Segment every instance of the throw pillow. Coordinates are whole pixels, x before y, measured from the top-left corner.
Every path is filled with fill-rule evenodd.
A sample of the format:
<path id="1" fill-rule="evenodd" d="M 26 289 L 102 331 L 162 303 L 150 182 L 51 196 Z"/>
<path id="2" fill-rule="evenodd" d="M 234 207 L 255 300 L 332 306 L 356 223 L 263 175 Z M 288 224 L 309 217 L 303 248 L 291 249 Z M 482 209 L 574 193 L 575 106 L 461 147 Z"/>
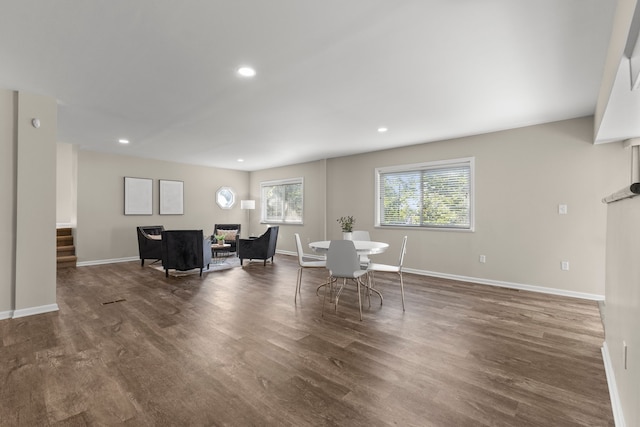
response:
<path id="1" fill-rule="evenodd" d="M 225 237 L 225 241 L 234 241 L 236 240 L 237 230 L 226 230 L 218 229 L 216 234 L 219 235 L 224 235 Z"/>

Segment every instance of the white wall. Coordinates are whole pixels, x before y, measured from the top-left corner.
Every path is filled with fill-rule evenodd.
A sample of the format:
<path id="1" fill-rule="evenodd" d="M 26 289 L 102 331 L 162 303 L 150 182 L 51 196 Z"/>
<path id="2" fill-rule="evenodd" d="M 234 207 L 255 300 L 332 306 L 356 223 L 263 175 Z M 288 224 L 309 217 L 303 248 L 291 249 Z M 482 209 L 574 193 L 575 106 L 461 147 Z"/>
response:
<path id="1" fill-rule="evenodd" d="M 614 375 L 626 426 L 640 426 L 640 328 L 640 262 L 640 220 L 640 197 L 636 197 L 608 204 L 608 216 L 606 290 L 605 327 L 606 345 L 613 372 L 607 372 L 609 376 Z M 627 369 L 623 363 L 623 342 L 627 343 Z M 619 188 L 623 187 L 622 181 Z"/>
<path id="2" fill-rule="evenodd" d="M 240 200 L 248 197 L 249 172 L 205 167 L 162 161 L 115 155 L 79 150 L 78 155 L 78 195 L 76 249 L 79 263 L 133 258 L 138 257 L 136 226 L 145 225 L 162 225 L 167 229 L 203 229 L 205 235 L 213 234 L 214 223 L 240 223 L 246 228 L 244 211 L 240 210 Z M 124 215 L 124 176 L 153 179 L 153 215 Z M 159 179 L 184 181 L 184 215 L 159 215 Z M 237 202 L 230 211 L 219 208 L 215 201 L 215 191 L 222 186 L 230 187 L 237 192 Z"/>
<path id="3" fill-rule="evenodd" d="M 0 319 L 10 317 L 14 306 L 15 260 L 15 214 L 16 202 L 15 198 L 16 162 L 16 146 L 15 119 L 14 96 L 18 96 L 14 92 L 6 90 L 0 90 L 0 200 L 4 201 L 0 205 L 0 234 L 5 237 L 0 240 Z"/>
<path id="4" fill-rule="evenodd" d="M 266 229 L 269 224 L 261 224 L 260 219 L 262 203 L 260 188 L 260 182 L 302 177 L 304 181 L 304 225 L 280 225 L 277 246 L 277 251 L 296 252 L 294 237 L 295 232 L 300 234 L 303 246 L 310 241 L 325 240 L 326 188 L 326 160 L 318 161 L 252 172 L 250 176 L 250 189 L 251 197 L 256 200 L 256 210 L 251 213 L 251 230 L 254 235 L 261 235 Z M 304 252 L 312 252 L 306 248 Z"/>
<path id="5" fill-rule="evenodd" d="M 1 166 L 0 196 L 3 202 L 0 212 L 0 225 L 5 237 L 0 245 L 0 318 L 15 317 L 55 310 L 56 283 L 55 180 L 56 166 L 55 145 L 57 129 L 57 106 L 54 99 L 26 93 L 0 90 L 0 158 Z M 37 129 L 31 125 L 32 118 L 39 118 L 42 126 Z"/>
<path id="6" fill-rule="evenodd" d="M 603 72 L 594 119 L 594 131 L 597 136 L 599 131 L 609 104 L 610 99 L 618 71 L 624 52 L 637 1 L 638 0 L 616 0 L 616 8 L 613 25 L 605 62 Z"/>
<path id="7" fill-rule="evenodd" d="M 58 224 L 75 226 L 76 222 L 77 200 L 77 146 L 71 144 L 61 143 L 57 143 L 57 150 L 56 187 L 56 221 Z"/>

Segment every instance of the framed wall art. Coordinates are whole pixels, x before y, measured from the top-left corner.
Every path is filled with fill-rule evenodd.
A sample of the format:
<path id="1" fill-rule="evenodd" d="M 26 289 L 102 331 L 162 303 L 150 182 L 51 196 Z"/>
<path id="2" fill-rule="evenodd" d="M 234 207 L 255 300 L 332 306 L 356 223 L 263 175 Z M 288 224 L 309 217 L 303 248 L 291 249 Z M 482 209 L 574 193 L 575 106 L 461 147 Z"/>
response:
<path id="1" fill-rule="evenodd" d="M 164 180 L 160 180 L 160 198 L 160 215 L 180 215 L 184 214 L 183 202 L 184 198 L 183 189 L 183 181 Z"/>
<path id="2" fill-rule="evenodd" d="M 152 215 L 152 200 L 153 194 L 152 179 L 128 177 L 124 177 L 124 215 Z"/>

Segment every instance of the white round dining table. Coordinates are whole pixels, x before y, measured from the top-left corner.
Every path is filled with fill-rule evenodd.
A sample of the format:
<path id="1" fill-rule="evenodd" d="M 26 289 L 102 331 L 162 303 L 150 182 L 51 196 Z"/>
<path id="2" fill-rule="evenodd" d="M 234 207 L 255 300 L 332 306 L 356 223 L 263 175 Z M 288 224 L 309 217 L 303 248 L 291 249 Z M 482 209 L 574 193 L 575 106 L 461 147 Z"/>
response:
<path id="1" fill-rule="evenodd" d="M 388 243 L 372 241 L 353 240 L 354 245 L 358 254 L 361 255 L 370 255 L 379 254 L 385 252 L 389 245 Z M 318 241 L 309 243 L 309 247 L 316 252 L 323 253 L 328 251 L 331 241 Z"/>

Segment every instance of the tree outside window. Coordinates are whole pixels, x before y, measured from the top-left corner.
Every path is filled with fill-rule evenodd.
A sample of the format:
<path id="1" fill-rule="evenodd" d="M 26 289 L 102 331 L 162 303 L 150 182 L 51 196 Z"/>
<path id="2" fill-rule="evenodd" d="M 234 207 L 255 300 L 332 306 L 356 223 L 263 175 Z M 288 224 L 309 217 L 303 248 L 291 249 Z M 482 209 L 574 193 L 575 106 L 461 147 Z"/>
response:
<path id="1" fill-rule="evenodd" d="M 303 221 L 303 178 L 294 178 L 296 179 L 272 181 L 261 183 L 262 202 L 262 214 L 261 221 L 267 223 L 292 223 L 301 224 Z"/>
<path id="2" fill-rule="evenodd" d="M 376 169 L 378 201 L 378 225 L 420 227 L 434 228 L 473 229 L 472 212 L 472 190 L 473 158 L 440 162 L 436 162 Z"/>

